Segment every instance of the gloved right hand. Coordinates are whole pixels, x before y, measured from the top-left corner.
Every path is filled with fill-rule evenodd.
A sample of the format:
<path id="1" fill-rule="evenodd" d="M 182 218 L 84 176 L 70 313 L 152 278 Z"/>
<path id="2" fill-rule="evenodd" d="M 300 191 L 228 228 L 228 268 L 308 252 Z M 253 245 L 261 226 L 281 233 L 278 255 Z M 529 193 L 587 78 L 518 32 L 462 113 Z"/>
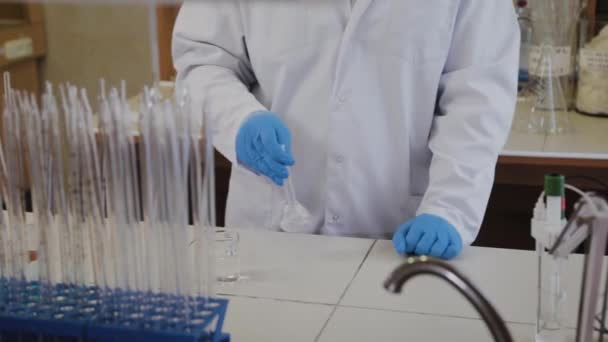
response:
<path id="1" fill-rule="evenodd" d="M 428 255 L 433 257 L 445 259 L 452 259 L 460 254 L 463 247 L 461 238 L 459 233 L 453 225 L 443 218 L 435 215 L 427 214 L 422 214 L 399 226 L 393 237 L 393 244 L 396 251 L 400 254 Z"/>
<path id="2" fill-rule="evenodd" d="M 291 135 L 287 127 L 277 115 L 271 112 L 265 111 L 253 113 L 243 122 L 236 136 L 236 154 L 238 162 L 258 174 L 262 174 L 270 179 L 276 184 L 282 186 L 288 175 L 287 167 L 294 165 L 295 162 L 291 153 Z"/>

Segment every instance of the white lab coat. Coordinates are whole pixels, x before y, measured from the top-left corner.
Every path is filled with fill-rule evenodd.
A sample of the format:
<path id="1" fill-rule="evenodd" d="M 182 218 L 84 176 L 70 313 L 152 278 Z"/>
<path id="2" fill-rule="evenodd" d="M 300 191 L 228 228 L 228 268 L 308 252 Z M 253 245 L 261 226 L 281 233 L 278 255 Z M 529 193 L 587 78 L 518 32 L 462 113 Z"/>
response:
<path id="1" fill-rule="evenodd" d="M 440 214 L 459 230 L 465 244 L 471 243 L 479 230 L 493 182 L 495 163 L 509 131 L 515 107 L 519 42 L 519 32 L 512 3 L 506 0 L 358 0 L 351 6 L 351 0 L 223 0 L 186 3 L 180 11 L 174 31 L 173 50 L 178 79 L 191 87 L 194 100 L 209 113 L 215 126 L 214 145 L 235 165 L 235 136 L 242 121 L 253 111 L 267 109 L 279 114 L 292 132 L 296 164 L 292 170 L 298 200 L 312 212 L 315 224 L 306 232 L 379 238 L 390 237 L 398 225 L 420 213 Z M 261 228 L 277 230 L 284 195 L 268 182 L 241 167 L 233 167 L 228 200 L 226 222 L 228 226 Z"/>

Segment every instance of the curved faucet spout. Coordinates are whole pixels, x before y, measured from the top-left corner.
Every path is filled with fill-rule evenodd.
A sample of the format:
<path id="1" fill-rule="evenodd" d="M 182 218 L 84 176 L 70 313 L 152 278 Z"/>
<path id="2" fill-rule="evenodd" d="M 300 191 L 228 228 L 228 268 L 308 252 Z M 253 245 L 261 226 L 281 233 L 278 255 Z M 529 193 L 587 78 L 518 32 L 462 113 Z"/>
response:
<path id="1" fill-rule="evenodd" d="M 384 283 L 384 288 L 393 293 L 401 293 L 403 285 L 412 278 L 419 275 L 432 275 L 444 280 L 450 284 L 466 297 L 469 302 L 474 306 L 488 327 L 495 341 L 502 342 L 512 342 L 512 337 L 504 322 L 498 313 L 492 305 L 470 281 L 453 267 L 447 263 L 427 257 L 423 256 L 421 257 L 411 257 L 402 265 L 395 269 Z"/>

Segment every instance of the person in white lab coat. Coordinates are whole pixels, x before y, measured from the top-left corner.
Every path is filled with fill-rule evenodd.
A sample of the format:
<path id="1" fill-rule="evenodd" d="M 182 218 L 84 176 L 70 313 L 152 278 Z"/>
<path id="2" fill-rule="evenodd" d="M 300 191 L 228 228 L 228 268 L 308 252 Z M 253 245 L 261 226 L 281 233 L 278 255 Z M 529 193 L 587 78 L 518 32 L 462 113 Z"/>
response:
<path id="1" fill-rule="evenodd" d="M 482 221 L 493 182 L 496 160 L 509 132 L 516 101 L 519 33 L 512 2 L 504 0 L 223 0 L 185 3 L 178 14 L 173 37 L 173 53 L 178 82 L 189 85 L 195 105 L 213 118 L 215 147 L 233 163 L 225 225 L 240 228 L 253 227 L 278 230 L 284 198 L 279 186 L 292 173 L 298 199 L 313 214 L 313 223 L 302 232 L 392 239 L 399 253 L 425 254 L 450 259 L 475 239 Z"/>

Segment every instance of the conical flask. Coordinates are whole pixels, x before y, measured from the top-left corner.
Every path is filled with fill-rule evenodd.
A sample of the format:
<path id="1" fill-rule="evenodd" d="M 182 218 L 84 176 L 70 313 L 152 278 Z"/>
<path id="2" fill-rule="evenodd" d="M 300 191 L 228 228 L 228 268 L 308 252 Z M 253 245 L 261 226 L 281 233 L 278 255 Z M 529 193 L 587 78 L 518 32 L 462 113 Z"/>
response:
<path id="1" fill-rule="evenodd" d="M 280 222 L 280 227 L 284 232 L 311 233 L 313 228 L 314 230 L 311 213 L 297 200 L 293 181 L 293 173 L 290 169 L 290 174 L 283 188 L 283 193 L 285 201 Z M 286 145 L 281 145 L 282 149 L 286 151 Z"/>
<path id="2" fill-rule="evenodd" d="M 284 188 L 285 201 L 280 224 L 281 229 L 286 232 L 296 232 L 300 233 L 311 232 L 311 229 L 314 229 L 311 214 L 296 198 L 295 191 L 292 180 L 292 175 L 286 181 Z"/>
<path id="3" fill-rule="evenodd" d="M 551 45 L 545 44 L 540 47 L 540 56 L 535 72 L 537 75 L 532 81 L 527 91 L 532 101 L 529 115 L 527 123 L 527 129 L 529 133 L 554 135 L 561 134 L 566 134 L 570 132 L 571 128 L 567 103 L 562 82 L 559 76 L 554 73 L 554 59 L 556 55 L 555 48 Z"/>

